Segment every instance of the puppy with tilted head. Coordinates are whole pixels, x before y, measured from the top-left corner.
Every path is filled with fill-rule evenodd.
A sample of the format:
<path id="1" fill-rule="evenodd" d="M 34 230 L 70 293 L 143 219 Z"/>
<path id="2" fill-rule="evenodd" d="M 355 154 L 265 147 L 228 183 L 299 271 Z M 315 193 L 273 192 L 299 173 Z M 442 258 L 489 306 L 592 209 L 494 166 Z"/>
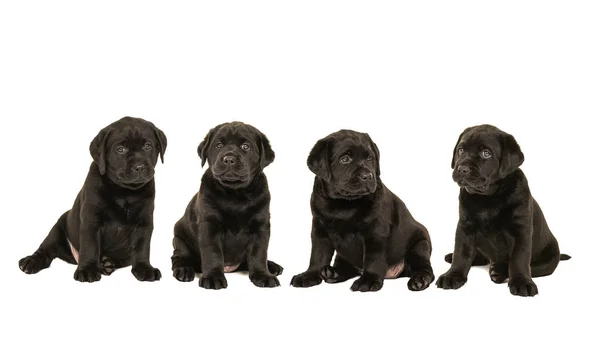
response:
<path id="1" fill-rule="evenodd" d="M 184 215 L 175 225 L 174 230 L 172 265 L 173 276 L 179 281 L 188 282 L 195 279 L 195 273 L 202 273 L 199 282 L 200 286 L 207 289 L 222 289 L 228 287 L 224 273 L 239 271 L 248 271 L 250 280 L 258 287 L 275 287 L 280 285 L 276 276 L 282 274 L 283 268 L 277 264 L 266 259 L 270 236 L 270 193 L 263 169 L 273 162 L 275 155 L 266 136 L 253 126 L 239 122 L 223 123 L 211 129 L 197 149 L 203 167 L 207 160 L 209 165 L 203 176 L 199 192 L 194 196 L 188 205 Z"/>
<path id="2" fill-rule="evenodd" d="M 360 276 L 351 286 L 352 291 L 378 291 L 383 287 L 383 280 L 409 276 L 408 289 L 415 291 L 425 290 L 435 278 L 430 262 L 431 244 L 427 229 L 413 218 L 404 203 L 383 184 L 380 178 L 379 150 L 368 134 L 347 130 L 341 130 L 318 141 L 311 151 L 307 161 L 309 169 L 316 175 L 310 203 L 313 215 L 311 239 L 312 247 L 308 270 L 293 277 L 291 285 L 295 287 L 311 287 L 324 281 L 328 283 L 340 283 L 354 277 Z M 333 266 L 330 265 L 335 251 L 336 255 Z"/>
<path id="3" fill-rule="evenodd" d="M 71 209 L 61 216 L 37 250 L 32 255 L 19 260 L 19 267 L 25 273 L 32 274 L 49 267 L 53 259 L 57 257 L 69 263 L 78 265 L 74 275 L 75 279 L 82 282 L 94 282 L 100 280 L 102 275 L 110 275 L 115 269 L 131 265 L 133 274 L 139 281 L 152 281 L 159 280 L 161 276 L 160 271 L 152 266 L 149 260 L 151 235 L 153 230 L 153 217 L 155 192 L 154 171 L 159 155 L 162 161 L 167 145 L 166 135 L 152 123 L 138 118 L 124 117 L 101 130 L 88 147 L 93 158 L 86 180 Z"/>
<path id="4" fill-rule="evenodd" d="M 472 265 L 489 265 L 489 276 L 494 283 L 503 283 L 508 279 L 508 286 L 512 295 L 527 296 L 534 296 L 539 293 L 537 287 L 531 278 L 549 275 L 553 273 L 560 260 L 566 260 L 571 257 L 560 253 L 558 242 L 550 231 L 540 207 L 531 194 L 526 177 L 520 167 L 524 161 L 524 155 L 513 136 L 491 125 L 481 125 L 467 128 L 460 136 L 455 146 L 451 166 L 453 170 L 453 180 L 460 186 L 459 205 L 459 220 L 455 238 L 454 253 L 446 255 L 446 260 L 452 264 L 448 272 L 438 278 L 437 286 L 444 289 L 458 289 L 466 283 L 469 270 Z"/>

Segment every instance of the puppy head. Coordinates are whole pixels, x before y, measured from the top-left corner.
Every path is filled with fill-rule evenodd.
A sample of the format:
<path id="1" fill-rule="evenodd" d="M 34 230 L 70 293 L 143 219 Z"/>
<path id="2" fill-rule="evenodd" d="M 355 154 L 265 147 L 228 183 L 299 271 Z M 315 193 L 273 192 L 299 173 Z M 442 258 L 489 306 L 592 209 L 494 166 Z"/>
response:
<path id="1" fill-rule="evenodd" d="M 143 119 L 128 117 L 124 117 L 102 129 L 90 144 L 90 153 L 98 167 L 100 175 L 106 175 L 115 183 L 125 188 L 134 189 L 140 188 L 153 178 L 155 166 L 159 155 L 162 163 L 167 143 L 166 135 L 152 123 Z"/>
<path id="2" fill-rule="evenodd" d="M 524 156 L 518 144 L 513 136 L 491 125 L 481 125 L 467 128 L 460 136 L 455 147 L 451 165 L 453 169 L 453 180 L 470 193 L 485 193 L 491 184 L 517 170 L 524 161 Z"/>
<path id="3" fill-rule="evenodd" d="M 214 177 L 224 186 L 231 188 L 240 188 L 248 186 L 256 175 L 260 174 L 264 168 L 274 161 L 275 155 L 266 136 L 253 126 L 239 122 L 223 123 L 211 129 L 197 149 L 203 167 L 207 160 Z"/>
<path id="4" fill-rule="evenodd" d="M 333 187 L 337 196 L 347 199 L 355 199 L 374 192 L 377 187 L 377 178 L 380 174 L 379 163 L 379 151 L 376 144 L 372 141 L 368 134 L 347 130 L 340 130 L 318 141 L 310 152 L 307 162 L 309 168 L 316 176 L 321 178 Z"/>

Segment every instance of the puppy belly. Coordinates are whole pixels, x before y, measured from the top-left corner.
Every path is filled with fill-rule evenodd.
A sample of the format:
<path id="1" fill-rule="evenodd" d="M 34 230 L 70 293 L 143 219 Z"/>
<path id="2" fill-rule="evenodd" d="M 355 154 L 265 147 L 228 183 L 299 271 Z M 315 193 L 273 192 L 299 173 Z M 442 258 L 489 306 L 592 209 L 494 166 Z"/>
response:
<path id="1" fill-rule="evenodd" d="M 79 254 L 78 252 L 71 243 L 70 240 L 67 239 L 68 242 L 73 256 L 75 260 L 76 264 L 78 264 Z"/>
<path id="2" fill-rule="evenodd" d="M 404 269 L 405 265 L 403 260 L 399 263 L 394 265 L 389 266 L 386 273 L 385 278 L 386 279 L 393 279 L 398 278 Z"/>
<path id="3" fill-rule="evenodd" d="M 236 264 L 238 265 L 225 265 L 224 268 L 224 273 L 230 273 L 236 271 L 240 265 L 241 264 Z"/>

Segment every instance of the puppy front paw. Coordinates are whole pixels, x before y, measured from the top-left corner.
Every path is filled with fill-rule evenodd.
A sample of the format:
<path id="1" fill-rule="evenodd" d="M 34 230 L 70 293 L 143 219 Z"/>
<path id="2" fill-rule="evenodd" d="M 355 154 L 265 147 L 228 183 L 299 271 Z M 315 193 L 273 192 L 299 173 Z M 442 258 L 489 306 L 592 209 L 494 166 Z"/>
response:
<path id="1" fill-rule="evenodd" d="M 195 271 L 193 267 L 189 267 L 182 266 L 173 268 L 173 277 L 177 279 L 178 281 L 183 282 L 190 282 L 194 280 L 195 278 Z"/>
<path id="2" fill-rule="evenodd" d="M 538 294 L 538 290 L 536 285 L 532 279 L 528 278 L 520 277 L 509 280 L 508 284 L 511 294 L 526 297 L 532 297 Z"/>
<path id="3" fill-rule="evenodd" d="M 269 271 L 272 275 L 277 276 L 281 275 L 283 272 L 284 268 L 278 264 L 272 261 L 267 261 L 267 267 Z"/>
<path id="4" fill-rule="evenodd" d="M 213 273 L 211 274 L 202 274 L 199 281 L 199 286 L 206 289 L 213 289 L 215 290 L 224 289 L 228 287 L 227 281 L 223 273 Z"/>
<path id="5" fill-rule="evenodd" d="M 101 271 L 97 265 L 92 264 L 90 265 L 79 265 L 76 270 L 74 274 L 74 279 L 81 282 L 93 282 L 101 280 Z"/>
<path id="6" fill-rule="evenodd" d="M 305 288 L 315 286 L 321 284 L 322 280 L 318 271 L 307 271 L 297 275 L 292 278 L 291 283 L 292 287 L 300 287 Z"/>
<path id="7" fill-rule="evenodd" d="M 378 291 L 382 288 L 383 284 L 383 278 L 379 276 L 365 272 L 365 273 L 356 280 L 351 287 L 351 291 L 369 292 L 373 292 Z"/>
<path id="8" fill-rule="evenodd" d="M 251 281 L 255 286 L 263 288 L 271 288 L 280 286 L 280 284 L 278 280 L 275 275 L 264 273 L 254 273 L 249 276 L 249 277 Z"/>
<path id="9" fill-rule="evenodd" d="M 132 267 L 132 273 L 138 281 L 146 281 L 150 282 L 157 281 L 161 279 L 161 272 L 157 269 L 148 264 L 140 264 Z"/>
<path id="10" fill-rule="evenodd" d="M 494 283 L 500 284 L 505 282 L 508 278 L 508 265 L 506 264 L 492 263 L 489 268 L 489 272 L 490 278 Z"/>
<path id="11" fill-rule="evenodd" d="M 408 288 L 412 291 L 420 291 L 424 290 L 429 287 L 429 285 L 433 282 L 434 278 L 433 274 L 426 272 L 415 272 L 410 278 L 407 284 Z"/>
<path id="12" fill-rule="evenodd" d="M 440 276 L 436 283 L 438 288 L 449 289 L 458 289 L 466 283 L 467 279 L 465 276 L 455 273 L 448 272 Z"/>

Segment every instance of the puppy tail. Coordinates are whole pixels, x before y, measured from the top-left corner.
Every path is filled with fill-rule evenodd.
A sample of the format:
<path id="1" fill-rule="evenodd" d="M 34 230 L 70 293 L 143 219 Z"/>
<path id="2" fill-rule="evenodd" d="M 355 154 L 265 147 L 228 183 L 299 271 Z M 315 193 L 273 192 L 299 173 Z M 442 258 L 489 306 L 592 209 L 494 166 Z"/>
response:
<path id="1" fill-rule="evenodd" d="M 567 260 L 571 259 L 571 256 L 570 256 L 566 254 L 561 254 L 560 256 L 560 260 L 563 261 L 563 260 Z"/>

